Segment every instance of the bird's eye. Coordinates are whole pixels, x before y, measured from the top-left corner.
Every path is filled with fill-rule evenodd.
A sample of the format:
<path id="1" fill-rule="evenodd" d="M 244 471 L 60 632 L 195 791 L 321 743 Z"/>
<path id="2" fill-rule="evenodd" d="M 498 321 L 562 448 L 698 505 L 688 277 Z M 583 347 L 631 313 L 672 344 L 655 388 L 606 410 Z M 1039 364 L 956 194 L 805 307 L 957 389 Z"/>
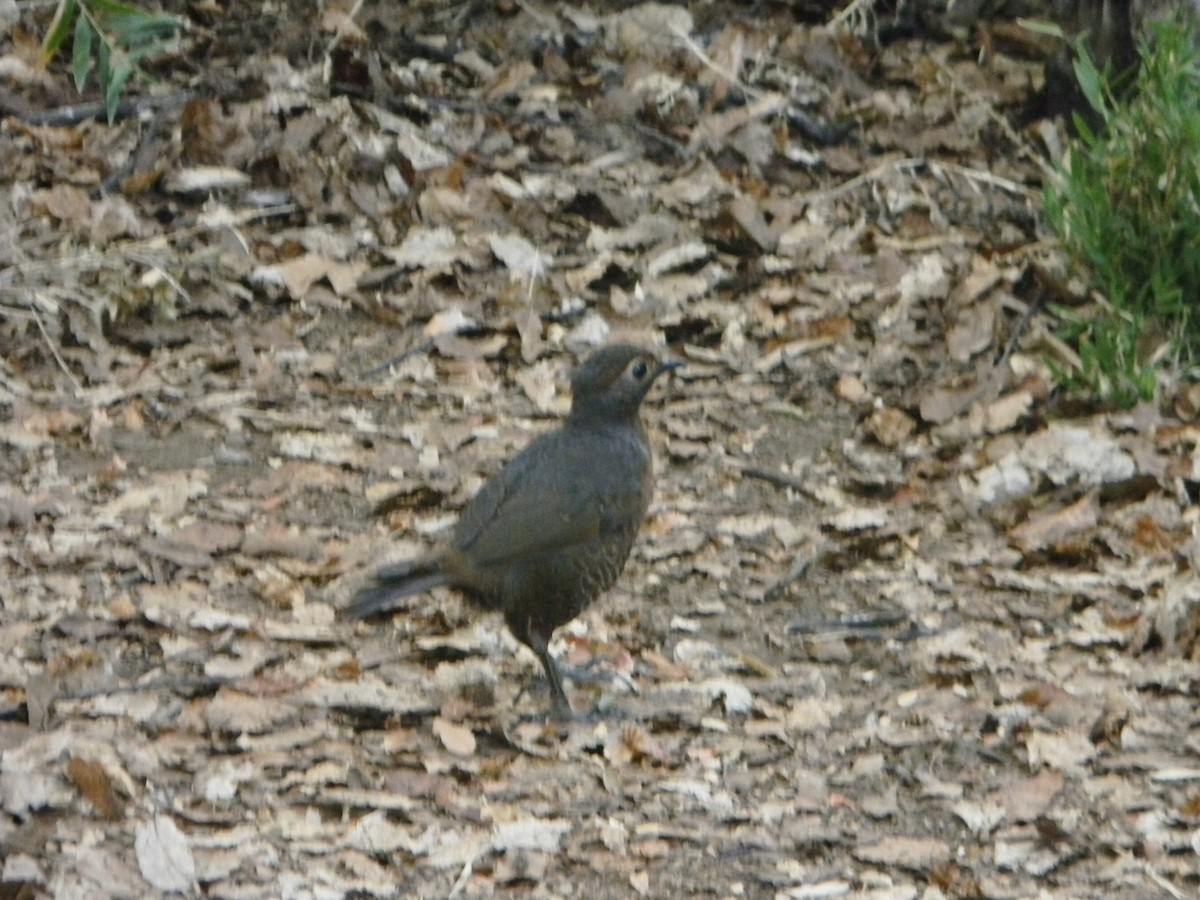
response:
<path id="1" fill-rule="evenodd" d="M 640 360 L 631 367 L 631 373 L 636 380 L 640 380 L 645 377 L 648 372 L 648 366 L 644 360 Z"/>

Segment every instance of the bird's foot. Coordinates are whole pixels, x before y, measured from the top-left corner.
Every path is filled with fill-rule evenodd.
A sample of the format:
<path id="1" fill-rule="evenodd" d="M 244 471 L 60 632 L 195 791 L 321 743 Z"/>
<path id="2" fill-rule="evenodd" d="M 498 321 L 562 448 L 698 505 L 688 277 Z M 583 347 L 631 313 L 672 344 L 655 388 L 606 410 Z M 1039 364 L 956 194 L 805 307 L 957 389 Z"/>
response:
<path id="1" fill-rule="evenodd" d="M 627 673 L 611 668 L 605 669 L 599 668 L 604 664 L 604 660 L 596 658 L 581 666 L 575 667 L 567 667 L 559 666 L 559 670 L 563 677 L 578 685 L 607 683 L 622 686 L 627 692 L 635 694 L 639 693 L 636 683 Z"/>

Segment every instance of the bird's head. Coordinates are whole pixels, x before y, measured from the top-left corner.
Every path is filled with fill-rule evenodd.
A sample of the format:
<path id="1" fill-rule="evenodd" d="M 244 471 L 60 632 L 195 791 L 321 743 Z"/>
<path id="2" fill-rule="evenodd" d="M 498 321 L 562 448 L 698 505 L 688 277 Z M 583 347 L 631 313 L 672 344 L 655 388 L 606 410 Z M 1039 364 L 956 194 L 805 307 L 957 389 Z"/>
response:
<path id="1" fill-rule="evenodd" d="M 571 420 L 584 421 L 628 418 L 633 416 L 653 384 L 660 375 L 678 368 L 682 364 L 674 360 L 664 361 L 654 353 L 643 348 L 625 344 L 617 344 L 602 348 L 592 353 L 573 373 L 571 380 L 573 398 Z"/>

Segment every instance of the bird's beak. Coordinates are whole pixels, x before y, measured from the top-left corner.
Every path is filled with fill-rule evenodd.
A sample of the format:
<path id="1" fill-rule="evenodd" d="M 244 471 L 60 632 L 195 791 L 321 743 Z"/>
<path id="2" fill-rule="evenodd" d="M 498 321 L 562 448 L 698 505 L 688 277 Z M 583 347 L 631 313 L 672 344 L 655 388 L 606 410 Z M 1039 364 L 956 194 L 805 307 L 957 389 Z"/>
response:
<path id="1" fill-rule="evenodd" d="M 672 359 L 660 361 L 658 369 L 658 374 L 663 374 L 673 372 L 683 367 L 684 363 L 682 360 Z"/>

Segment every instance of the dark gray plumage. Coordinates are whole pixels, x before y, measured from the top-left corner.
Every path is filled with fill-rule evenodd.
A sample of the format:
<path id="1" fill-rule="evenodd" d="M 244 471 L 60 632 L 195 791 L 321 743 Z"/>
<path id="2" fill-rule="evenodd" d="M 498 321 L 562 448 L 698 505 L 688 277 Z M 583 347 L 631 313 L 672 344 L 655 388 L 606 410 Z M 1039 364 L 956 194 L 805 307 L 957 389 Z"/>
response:
<path id="1" fill-rule="evenodd" d="M 443 584 L 459 590 L 479 606 L 501 611 L 508 628 L 539 657 L 550 683 L 556 714 L 568 718 L 571 710 L 556 666 L 546 647 L 555 629 L 576 617 L 588 603 L 617 580 L 651 501 L 654 481 L 651 449 L 637 411 L 658 376 L 679 366 L 642 349 L 622 344 L 596 350 L 572 375 L 572 411 L 560 427 L 534 440 L 486 483 L 464 509 L 450 539 L 427 557 L 381 569 L 344 610 L 352 618 L 364 618 L 394 610 L 406 598 Z"/>

